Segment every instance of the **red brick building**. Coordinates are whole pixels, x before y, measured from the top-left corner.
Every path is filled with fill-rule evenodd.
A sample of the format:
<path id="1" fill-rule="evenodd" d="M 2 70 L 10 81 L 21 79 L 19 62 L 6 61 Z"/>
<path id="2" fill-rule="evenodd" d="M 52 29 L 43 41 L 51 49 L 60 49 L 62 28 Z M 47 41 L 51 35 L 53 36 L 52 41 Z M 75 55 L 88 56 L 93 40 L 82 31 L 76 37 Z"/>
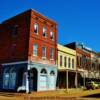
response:
<path id="1" fill-rule="evenodd" d="M 66 45 L 66 46 L 75 50 L 76 50 L 76 62 L 77 60 L 76 64 L 77 76 L 77 82 L 78 84 L 77 85 L 78 87 L 85 86 L 86 83 L 89 79 L 89 72 L 91 69 L 91 50 L 83 45 L 82 43 L 73 42 L 71 43 Z"/>
<path id="2" fill-rule="evenodd" d="M 0 63 L 2 67 L 3 71 L 2 70 L 2 75 L 1 80 L 2 78 L 2 84 L 1 89 L 6 90 L 11 90 L 18 91 L 22 89 L 23 88 L 27 91 L 29 91 L 29 89 L 33 91 L 37 91 L 54 90 L 56 89 L 56 85 L 57 69 L 56 65 L 57 53 L 57 23 L 50 19 L 33 10 L 28 10 L 5 21 L 1 23 L 0 28 Z M 27 78 L 27 76 L 30 76 L 30 79 Z M 13 80 L 12 82 L 10 81 Z"/>

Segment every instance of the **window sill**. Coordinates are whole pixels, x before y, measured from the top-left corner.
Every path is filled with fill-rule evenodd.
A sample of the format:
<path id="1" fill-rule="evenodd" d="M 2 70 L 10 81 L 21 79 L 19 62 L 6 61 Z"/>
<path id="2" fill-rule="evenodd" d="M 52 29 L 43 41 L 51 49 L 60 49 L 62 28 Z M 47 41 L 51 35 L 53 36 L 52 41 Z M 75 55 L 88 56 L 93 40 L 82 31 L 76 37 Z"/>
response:
<path id="1" fill-rule="evenodd" d="M 43 60 L 46 60 L 46 57 L 42 57 Z"/>
<path id="2" fill-rule="evenodd" d="M 52 61 L 55 59 L 50 59 Z"/>
<path id="3" fill-rule="evenodd" d="M 37 55 L 33 55 L 35 57 L 39 57 Z"/>

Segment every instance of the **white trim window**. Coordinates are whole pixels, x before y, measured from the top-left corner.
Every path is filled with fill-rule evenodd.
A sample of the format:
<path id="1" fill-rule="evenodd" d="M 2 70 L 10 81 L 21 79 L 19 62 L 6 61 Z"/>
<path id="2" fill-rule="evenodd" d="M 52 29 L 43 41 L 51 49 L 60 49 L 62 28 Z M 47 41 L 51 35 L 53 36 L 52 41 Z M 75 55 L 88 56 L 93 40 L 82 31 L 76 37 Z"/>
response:
<path id="1" fill-rule="evenodd" d="M 50 39 L 53 40 L 54 40 L 54 32 L 52 30 L 50 33 Z"/>
<path id="2" fill-rule="evenodd" d="M 33 56 L 38 56 L 38 45 L 35 43 L 33 46 Z"/>
<path id="3" fill-rule="evenodd" d="M 34 33 L 37 34 L 38 34 L 38 24 L 36 22 L 34 25 Z"/>
<path id="4" fill-rule="evenodd" d="M 72 67 L 71 66 L 71 61 L 70 63 L 71 59 L 69 56 L 68 61 L 68 68 Z"/>
<path id="5" fill-rule="evenodd" d="M 72 67 L 74 70 L 74 59 L 72 59 Z"/>
<path id="6" fill-rule="evenodd" d="M 42 57 L 45 58 L 46 58 L 46 47 L 44 45 L 42 48 Z"/>
<path id="7" fill-rule="evenodd" d="M 54 49 L 52 48 L 50 48 L 50 59 L 53 60 L 54 58 Z"/>
<path id="8" fill-rule="evenodd" d="M 47 29 L 44 25 L 43 30 L 43 37 L 47 37 Z"/>

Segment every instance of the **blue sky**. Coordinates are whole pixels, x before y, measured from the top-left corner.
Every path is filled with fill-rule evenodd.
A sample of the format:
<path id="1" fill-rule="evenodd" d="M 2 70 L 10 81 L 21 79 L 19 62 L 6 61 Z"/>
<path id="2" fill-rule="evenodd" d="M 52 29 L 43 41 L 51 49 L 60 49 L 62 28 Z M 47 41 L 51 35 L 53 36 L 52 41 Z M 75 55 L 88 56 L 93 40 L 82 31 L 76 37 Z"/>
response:
<path id="1" fill-rule="evenodd" d="M 93 50 L 100 51 L 100 0 L 0 0 L 0 22 L 1 22 L 13 16 L 26 10 L 31 8 L 36 10 L 46 16 L 54 20 L 58 23 L 58 42 L 61 44 L 66 44 L 75 41 L 83 42 L 86 46 L 93 48 Z"/>

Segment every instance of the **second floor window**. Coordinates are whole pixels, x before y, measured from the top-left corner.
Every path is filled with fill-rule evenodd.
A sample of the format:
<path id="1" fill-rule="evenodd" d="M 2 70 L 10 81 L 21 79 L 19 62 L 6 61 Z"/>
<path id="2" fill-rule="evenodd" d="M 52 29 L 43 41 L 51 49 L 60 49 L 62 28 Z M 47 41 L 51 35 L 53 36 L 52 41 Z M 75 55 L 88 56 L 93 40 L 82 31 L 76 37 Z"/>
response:
<path id="1" fill-rule="evenodd" d="M 50 48 L 50 59 L 54 59 L 54 49 L 52 48 Z"/>
<path id="2" fill-rule="evenodd" d="M 62 55 L 60 55 L 60 66 L 62 66 Z"/>
<path id="3" fill-rule="evenodd" d="M 64 57 L 64 66 L 65 68 L 67 64 L 66 60 L 67 62 L 67 58 L 65 57 Z"/>
<path id="4" fill-rule="evenodd" d="M 38 24 L 36 22 L 34 25 L 34 33 L 37 34 L 38 34 Z"/>
<path id="5" fill-rule="evenodd" d="M 47 31 L 46 27 L 43 27 L 43 37 L 47 37 Z"/>
<path id="6" fill-rule="evenodd" d="M 70 58 L 68 58 L 68 68 L 70 68 Z"/>
<path id="7" fill-rule="evenodd" d="M 42 48 L 42 57 L 46 57 L 46 47 L 44 45 Z"/>
<path id="8" fill-rule="evenodd" d="M 38 46 L 39 45 L 35 44 L 33 46 L 33 55 L 36 56 L 38 55 Z"/>
<path id="9" fill-rule="evenodd" d="M 74 68 L 74 59 L 72 59 L 72 68 Z"/>

